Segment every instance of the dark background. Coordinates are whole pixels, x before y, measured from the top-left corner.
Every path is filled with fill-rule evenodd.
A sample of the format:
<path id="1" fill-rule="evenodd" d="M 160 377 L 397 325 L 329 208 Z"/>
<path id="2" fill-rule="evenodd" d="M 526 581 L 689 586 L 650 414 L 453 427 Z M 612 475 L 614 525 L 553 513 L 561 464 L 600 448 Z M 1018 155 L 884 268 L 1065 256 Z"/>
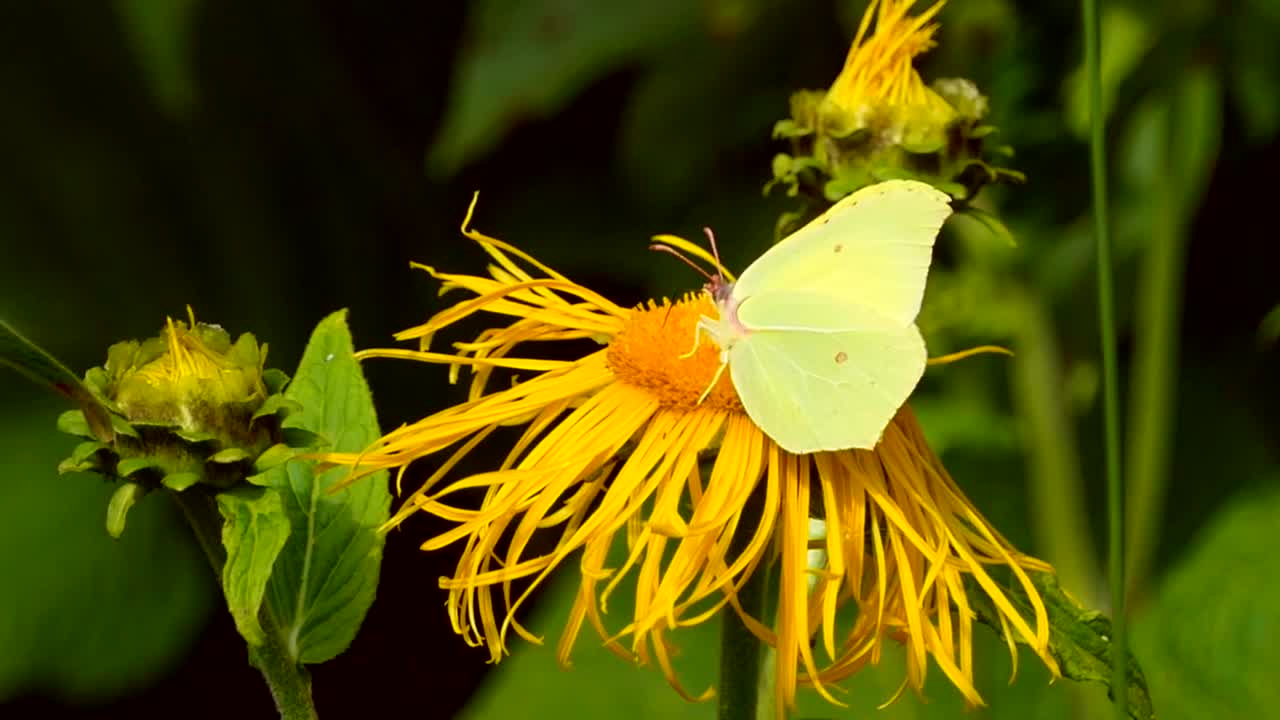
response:
<path id="1" fill-rule="evenodd" d="M 696 288 L 696 277 L 644 249 L 651 234 L 715 228 L 730 267 L 742 267 L 771 241 L 773 221 L 792 201 L 759 193 L 780 144 L 769 139 L 793 89 L 825 87 L 839 70 L 862 3 L 706 0 L 630 44 L 609 38 L 588 3 L 243 2 L 134 0 L 0 4 L 0 314 L 78 371 L 101 362 L 111 341 L 149 335 L 190 304 L 200 318 L 271 343 L 270 363 L 291 370 L 315 321 L 346 306 L 358 347 L 381 345 L 437 307 L 432 283 L 407 262 L 480 273 L 482 256 L 456 232 L 473 190 L 482 191 L 475 224 L 622 304 Z M 1111 137 L 1122 359 L 1128 388 L 1140 370 L 1143 276 L 1160 236 L 1152 221 L 1162 216 L 1187 243 L 1181 286 L 1162 300 L 1176 324 L 1167 427 L 1129 407 L 1128 429 L 1169 436 L 1169 491 L 1152 511 L 1165 521 L 1151 581 L 1136 595 L 1160 622 L 1186 614 L 1161 604 L 1164 572 L 1194 558 L 1219 509 L 1268 500 L 1277 482 L 1277 344 L 1259 328 L 1280 297 L 1276 276 L 1275 169 L 1280 163 L 1280 63 L 1274 44 L 1280 10 L 1261 0 L 1214 12 L 1212 3 L 1111 3 L 1129 13 L 1108 29 L 1139 48 L 1117 62 Z M 970 317 L 935 314 L 938 345 L 1027 342 L 1033 330 L 1049 332 L 1052 374 L 1040 376 L 1073 436 L 1057 439 L 1078 462 L 1083 560 L 1054 557 L 1062 548 L 1037 533 L 1037 458 L 1051 457 L 1029 430 L 1039 397 L 990 362 L 922 386 L 922 418 L 956 478 L 1011 539 L 1050 560 L 1098 565 L 1105 516 L 1099 465 L 1097 350 L 1085 140 L 1072 127 L 1071 75 L 1081 62 L 1076 4 L 951 0 L 936 50 L 918 63 L 926 79 L 963 74 L 980 84 L 1029 184 L 989 194 L 1020 240 L 1014 252 L 969 235 L 939 257 L 939 289 L 977 299 Z M 52 429 L 60 405 L 13 374 L 0 375 L 4 436 L 0 552 L 10 573 L 0 594 L 0 717 L 162 717 L 193 705 L 197 716 L 269 717 L 270 700 L 196 551 L 160 498 L 150 498 L 138 539 L 115 547 L 100 529 L 106 491 L 88 478 L 57 478 L 53 467 L 74 443 Z M 450 632 L 436 580 L 451 571 L 451 557 L 415 549 L 437 527 L 422 519 L 389 536 L 379 596 L 351 650 L 312 671 L 322 717 L 354 717 L 371 708 L 446 718 L 465 704 L 490 667 Z M 386 362 L 366 366 L 384 429 L 409 421 L 461 397 L 437 369 Z M 1218 661 L 1260 663 L 1249 624 L 1280 608 L 1271 584 L 1214 629 Z M 1178 132 L 1144 150 L 1146 107 L 1169 102 Z M 460 69 L 487 53 L 511 82 L 477 82 Z M 1035 329 L 1005 317 L 1011 296 L 1044 313 Z M 481 112 L 448 124 L 466 90 L 478 84 Z M 1153 677 L 1176 677 L 1198 651 L 1181 647 L 1169 670 Z M 59 562 L 116 553 L 93 571 Z M 1184 79 L 1209 77 L 1208 94 L 1184 93 Z M 1105 597 L 1094 586 L 1077 589 L 1087 600 Z M 165 638 L 145 628 L 164 616 Z"/>

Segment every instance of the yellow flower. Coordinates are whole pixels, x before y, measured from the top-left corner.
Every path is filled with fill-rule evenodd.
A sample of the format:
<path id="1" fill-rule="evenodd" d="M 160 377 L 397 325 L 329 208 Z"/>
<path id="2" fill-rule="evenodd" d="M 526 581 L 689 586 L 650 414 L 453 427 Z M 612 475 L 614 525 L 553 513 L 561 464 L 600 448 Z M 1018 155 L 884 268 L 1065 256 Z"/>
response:
<path id="1" fill-rule="evenodd" d="M 494 260 L 487 277 L 446 273 L 420 266 L 450 288 L 474 294 L 397 337 L 419 340 L 419 349 L 366 350 L 361 357 L 394 357 L 449 365 L 451 381 L 465 365 L 472 371 L 469 400 L 391 432 L 362 454 L 326 456 L 332 462 L 355 466 L 360 476 L 382 469 L 404 469 L 418 458 L 442 454 L 438 467 L 389 522 L 390 527 L 421 511 L 453 524 L 422 547 L 430 551 L 460 542 L 464 547 L 454 575 L 441 580 L 454 630 L 500 661 L 511 633 L 539 642 L 516 618 L 524 599 L 557 567 L 580 571 L 580 589 L 558 649 L 562 663 L 587 622 L 615 653 L 641 663 L 656 662 L 676 690 L 689 699 L 672 664 L 671 632 L 740 609 L 735 593 L 752 573 L 776 559 L 780 569 L 776 618 L 743 618 L 750 630 L 775 648 L 778 710 L 794 705 L 797 685 L 811 685 L 835 703 L 828 685 L 878 661 L 887 639 L 906 643 L 906 682 L 921 689 L 929 657 L 972 704 L 983 702 L 973 684 L 971 636 L 975 616 L 964 581 L 969 577 L 989 598 L 1009 639 L 1028 642 L 1050 667 L 1047 613 L 1027 572 L 1050 570 L 1046 564 L 1017 552 L 978 514 L 929 448 L 910 409 L 903 407 L 875 449 L 795 455 L 780 450 L 746 415 L 726 374 L 700 404 L 698 400 L 718 367 L 718 349 L 705 343 L 687 358 L 698 316 L 716 312 L 704 294 L 623 308 L 564 277 L 511 246 L 470 229 L 470 210 L 462 230 Z M 445 482 L 444 478 L 498 428 L 524 428 L 512 448 L 492 470 Z M 436 333 L 482 311 L 512 318 L 445 353 L 429 350 Z M 584 340 L 604 346 L 574 361 L 512 355 L 517 347 Z M 606 599 L 628 575 L 635 578 L 634 614 L 608 626 Z M 987 572 L 992 565 L 1009 569 L 1035 607 L 1024 617 Z M 498 369 L 534 374 L 509 386 L 493 387 Z M 853 627 L 837 626 L 837 611 L 853 602 L 857 612 Z M 610 549 L 625 546 L 626 561 L 609 566 Z M 809 537 L 816 518 L 826 530 L 815 544 Z M 821 550 L 826 562 L 809 567 L 810 550 Z M 484 491 L 478 507 L 456 499 Z M 751 497 L 761 511 L 743 512 Z"/>
<path id="2" fill-rule="evenodd" d="M 916 0 L 872 0 L 864 14 L 843 68 L 823 98 L 820 116 L 826 131 L 839 137 L 866 127 L 877 133 L 885 144 L 912 146 L 941 141 L 943 128 L 955 117 L 955 111 L 949 103 L 925 84 L 912 65 L 913 59 L 934 46 L 933 36 L 938 26 L 932 22 L 946 0 L 940 0 L 919 16 L 906 15 Z M 875 30 L 869 32 L 874 14 Z"/>

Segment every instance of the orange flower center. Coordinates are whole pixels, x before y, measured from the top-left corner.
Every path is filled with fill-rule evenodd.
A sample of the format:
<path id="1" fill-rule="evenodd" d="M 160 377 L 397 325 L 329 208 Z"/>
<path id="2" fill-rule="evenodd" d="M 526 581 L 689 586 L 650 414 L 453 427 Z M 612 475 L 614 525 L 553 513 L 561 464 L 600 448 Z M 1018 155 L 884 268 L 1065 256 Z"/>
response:
<path id="1" fill-rule="evenodd" d="M 688 354 L 694 345 L 696 324 L 701 316 L 717 317 L 717 310 L 705 294 L 685 297 L 674 303 L 665 299 L 659 304 L 654 301 L 635 309 L 610 344 L 607 353 L 607 364 L 619 381 L 644 389 L 656 396 L 663 407 L 691 410 L 699 406 L 699 398 L 713 380 L 720 365 L 720 350 L 705 334 L 696 351 Z M 711 409 L 744 412 L 726 368 L 701 405 Z"/>

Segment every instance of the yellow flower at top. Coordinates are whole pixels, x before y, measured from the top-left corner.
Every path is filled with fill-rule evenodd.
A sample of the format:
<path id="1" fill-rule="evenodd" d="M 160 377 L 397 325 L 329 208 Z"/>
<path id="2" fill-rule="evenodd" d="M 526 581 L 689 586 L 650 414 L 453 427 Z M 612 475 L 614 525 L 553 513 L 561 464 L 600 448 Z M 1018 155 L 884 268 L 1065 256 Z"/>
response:
<path id="1" fill-rule="evenodd" d="M 472 372 L 468 400 L 392 431 L 362 454 L 328 454 L 326 460 L 354 467 L 355 476 L 396 468 L 398 485 L 412 462 L 435 455 L 434 469 L 388 523 L 391 527 L 423 512 L 452 526 L 423 544 L 424 551 L 463 546 L 454 575 L 440 579 L 454 630 L 498 662 L 507 652 L 510 633 L 540 643 L 518 620 L 528 595 L 556 569 L 579 574 L 579 589 L 557 653 L 565 664 L 585 624 L 615 653 L 634 662 L 656 663 L 676 690 L 689 700 L 711 696 L 682 688 L 673 658 L 673 631 L 713 619 L 719 612 L 744 612 L 736 594 L 750 576 L 770 564 L 778 568 L 774 617 L 742 617 L 748 629 L 776 650 L 774 674 L 779 715 L 794 705 L 797 686 L 810 686 L 835 703 L 832 684 L 879 660 L 888 641 L 906 645 L 905 687 L 923 688 L 930 659 L 971 704 L 983 703 L 973 681 L 972 636 L 976 610 L 969 593 L 982 593 L 1008 639 L 1027 643 L 1055 674 L 1046 609 L 1028 573 L 1051 568 L 1013 548 L 978 512 L 930 450 L 910 408 L 902 407 L 875 449 L 795 455 L 782 450 L 746 416 L 727 373 L 699 403 L 718 366 L 718 349 L 706 342 L 688 357 L 698 317 L 717 312 L 704 294 L 622 308 L 505 243 L 470 229 L 470 210 L 462 230 L 493 259 L 487 276 L 452 274 L 419 265 L 449 289 L 470 295 L 396 338 L 418 341 L 418 349 L 367 350 L 361 358 L 392 357 L 448 365 L 454 382 L 464 367 Z M 504 319 L 445 353 L 430 349 L 437 333 L 482 311 Z M 576 359 L 544 359 L 548 344 L 588 340 L 603 346 Z M 1024 614 L 992 578 L 992 567 L 1005 568 L 1032 604 Z M 491 469 L 451 479 L 454 468 L 469 454 L 495 458 Z M 620 619 L 606 610 L 611 593 L 634 592 L 634 611 Z M 514 444 L 494 455 L 492 435 L 500 428 L 518 428 Z M 543 353 L 514 354 L 537 346 Z"/>
<path id="2" fill-rule="evenodd" d="M 946 0 L 940 0 L 917 17 L 906 14 L 916 0 L 872 0 L 863 16 L 842 70 L 826 93 L 819 112 L 824 131 L 839 137 L 866 128 L 878 133 L 887 145 L 917 145 L 935 138 L 955 115 L 955 109 L 935 91 L 927 87 L 913 66 L 913 59 L 934 46 L 933 36 L 938 27 L 933 21 Z"/>

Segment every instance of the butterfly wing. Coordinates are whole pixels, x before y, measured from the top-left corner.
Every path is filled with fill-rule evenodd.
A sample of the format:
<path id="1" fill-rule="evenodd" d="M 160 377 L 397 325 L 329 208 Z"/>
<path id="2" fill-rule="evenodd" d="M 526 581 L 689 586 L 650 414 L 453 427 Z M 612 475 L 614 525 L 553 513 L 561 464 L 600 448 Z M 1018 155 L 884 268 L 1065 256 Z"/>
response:
<path id="1" fill-rule="evenodd" d="M 949 196 L 922 182 L 911 180 L 891 180 L 861 189 L 836 203 L 832 208 L 764 253 L 741 274 L 732 293 L 742 304 L 738 316 L 750 330 L 751 326 L 744 315 L 751 303 L 765 301 L 771 292 L 801 290 L 841 299 L 857 299 L 858 303 L 901 325 L 913 322 L 919 311 L 936 234 L 950 213 Z"/>
<path id="2" fill-rule="evenodd" d="M 731 376 L 744 407 L 753 422 L 784 449 L 797 454 L 828 450 L 875 447 L 886 427 L 922 376 L 926 361 L 925 343 L 914 324 L 899 325 L 857 306 L 828 306 L 825 314 L 852 328 L 839 331 L 803 328 L 752 331 L 732 347 L 729 360 Z"/>

